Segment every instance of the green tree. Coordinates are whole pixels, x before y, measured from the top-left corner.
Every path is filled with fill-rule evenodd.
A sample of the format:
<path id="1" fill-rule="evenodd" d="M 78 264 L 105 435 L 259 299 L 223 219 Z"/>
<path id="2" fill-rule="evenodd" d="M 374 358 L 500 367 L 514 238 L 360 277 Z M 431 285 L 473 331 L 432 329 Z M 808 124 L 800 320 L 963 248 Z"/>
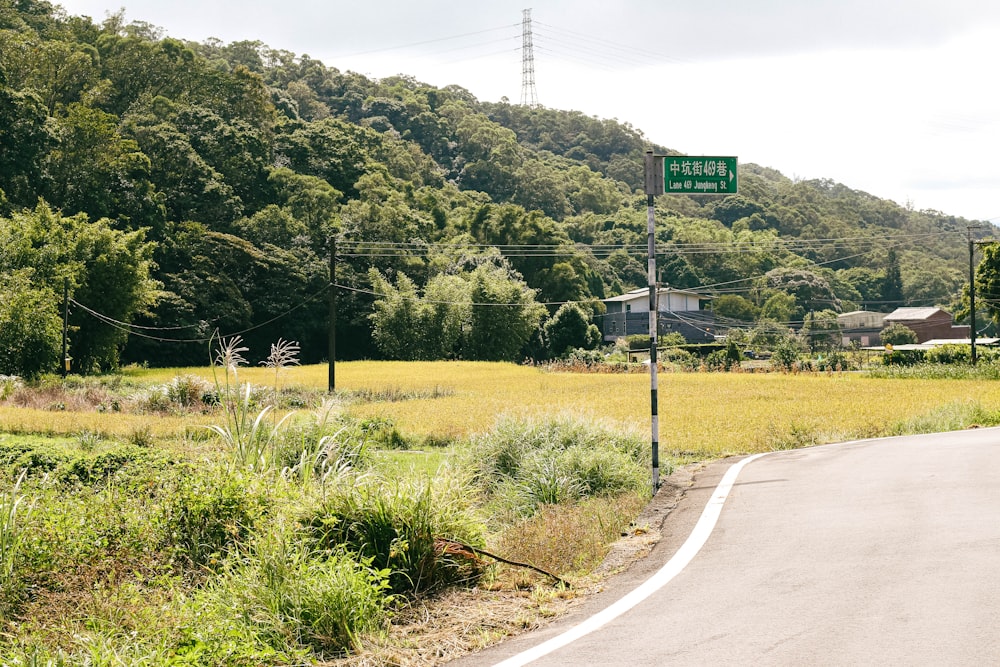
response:
<path id="1" fill-rule="evenodd" d="M 781 291 L 791 295 L 795 298 L 796 309 L 794 315 L 794 319 L 801 320 L 807 311 L 829 309 L 840 312 L 840 302 L 834 293 L 828 281 L 817 273 L 806 269 L 796 268 L 778 268 L 767 272 L 764 277 L 764 286 L 768 289 Z"/>
<path id="2" fill-rule="evenodd" d="M 981 246 L 982 257 L 975 271 L 975 278 L 976 292 L 984 305 L 984 309 L 994 323 L 1000 323 L 1000 244 L 990 243 Z"/>
<path id="3" fill-rule="evenodd" d="M 818 311 L 812 311 L 806 315 L 800 334 L 806 342 L 811 352 L 826 351 L 840 347 L 841 341 L 841 330 L 837 318 L 837 313 L 829 309 Z"/>
<path id="4" fill-rule="evenodd" d="M 373 311 L 370 316 L 374 341 L 387 359 L 416 360 L 428 358 L 426 340 L 431 333 L 427 330 L 428 316 L 428 309 L 419 296 L 415 283 L 403 273 L 398 273 L 394 285 L 374 268 L 369 271 L 373 290 L 377 295 Z"/>
<path id="5" fill-rule="evenodd" d="M 550 356 L 556 358 L 564 356 L 569 352 L 576 348 L 592 349 L 600 343 L 601 336 L 599 331 L 584 308 L 575 303 L 566 303 L 559 308 L 553 317 L 546 321 L 543 327 L 544 337 Z"/>
<path id="6" fill-rule="evenodd" d="M 781 323 L 786 327 L 793 322 L 797 312 L 795 297 L 789 294 L 782 292 L 772 292 L 760 308 L 760 319 Z"/>
<path id="7" fill-rule="evenodd" d="M 472 304 L 470 327 L 463 346 L 463 356 L 469 359 L 499 361 L 518 361 L 522 350 L 535 332 L 545 312 L 545 308 L 535 301 L 535 293 L 522 281 L 505 269 L 484 263 L 470 275 Z"/>
<path id="8" fill-rule="evenodd" d="M 902 305 L 904 297 L 900 265 L 895 249 L 889 248 L 886 259 L 885 275 L 882 283 L 881 294 L 882 305 L 885 310 L 890 311 Z"/>
<path id="9" fill-rule="evenodd" d="M 753 302 L 746 298 L 738 295 L 721 295 L 712 300 L 712 310 L 718 316 L 724 317 L 745 322 L 752 322 L 756 320 L 760 310 Z"/>
<path id="10" fill-rule="evenodd" d="M 35 204 L 40 193 L 43 158 L 49 147 L 51 136 L 46 125 L 47 115 L 40 98 L 34 92 L 19 92 L 5 86 L 0 75 L 0 190 L 12 204 L 19 206 L 30 206 Z"/>
<path id="11" fill-rule="evenodd" d="M 128 338 L 127 326 L 155 302 L 157 285 L 150 277 L 153 244 L 147 241 L 143 231 L 124 232 L 114 229 L 107 218 L 92 222 L 83 214 L 67 217 L 54 212 L 46 204 L 39 204 L 34 211 L 15 213 L 8 219 L 0 219 L 0 273 L 32 267 L 32 281 L 36 288 L 62 294 L 64 280 L 68 281 L 72 298 L 82 306 L 71 309 L 70 325 L 73 329 L 70 350 L 75 369 L 85 372 L 118 367 L 120 350 Z"/>
<path id="12" fill-rule="evenodd" d="M 893 322 L 883 329 L 880 333 L 880 338 L 883 345 L 895 345 L 916 344 L 918 341 L 918 336 L 912 329 L 898 322 Z"/>
<path id="13" fill-rule="evenodd" d="M 0 375 L 19 375 L 30 379 L 58 368 L 61 345 L 62 325 L 58 310 L 59 300 L 51 288 L 33 285 L 31 269 L 21 269 L 8 273 L 0 273 L 0 292 L 4 295 L 0 302 Z"/>
<path id="14" fill-rule="evenodd" d="M 110 218 L 120 220 L 132 228 L 149 227 L 161 231 L 164 212 L 162 196 L 155 193 L 151 180 L 152 164 L 134 140 L 122 136 L 118 117 L 75 102 L 52 121 L 57 142 L 44 161 L 46 176 L 46 199 L 69 213 L 85 212 L 91 219 Z"/>

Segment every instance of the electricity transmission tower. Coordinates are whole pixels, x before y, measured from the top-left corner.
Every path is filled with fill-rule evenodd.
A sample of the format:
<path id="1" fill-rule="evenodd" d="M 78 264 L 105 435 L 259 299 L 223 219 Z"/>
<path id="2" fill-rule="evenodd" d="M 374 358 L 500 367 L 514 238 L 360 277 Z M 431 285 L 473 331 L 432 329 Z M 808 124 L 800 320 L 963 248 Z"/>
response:
<path id="1" fill-rule="evenodd" d="M 538 107 L 537 95 L 535 86 L 534 63 L 532 35 L 531 9 L 524 9 L 522 13 L 522 81 L 521 105 L 533 108 Z"/>

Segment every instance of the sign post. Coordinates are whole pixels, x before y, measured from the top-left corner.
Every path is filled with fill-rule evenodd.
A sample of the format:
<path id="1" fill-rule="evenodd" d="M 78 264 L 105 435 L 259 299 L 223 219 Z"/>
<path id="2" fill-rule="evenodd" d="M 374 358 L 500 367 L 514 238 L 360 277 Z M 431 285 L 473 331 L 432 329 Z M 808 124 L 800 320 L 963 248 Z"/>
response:
<path id="1" fill-rule="evenodd" d="M 658 156 L 647 150 L 644 161 L 645 191 L 647 199 L 648 266 L 650 354 L 652 491 L 656 495 L 659 485 L 658 363 L 657 357 L 658 325 L 657 282 L 655 240 L 655 196 L 663 194 L 712 195 L 736 194 L 738 190 L 737 157 L 724 157 Z"/>
<path id="2" fill-rule="evenodd" d="M 645 188 L 647 196 L 648 273 L 649 302 L 650 362 L 651 394 L 651 451 L 652 473 L 652 492 L 654 496 L 659 488 L 658 423 L 658 362 L 657 358 L 658 328 L 657 285 L 655 242 L 655 215 L 654 196 L 664 193 L 662 173 L 658 168 L 662 168 L 664 163 L 656 158 L 650 150 L 645 154 Z"/>

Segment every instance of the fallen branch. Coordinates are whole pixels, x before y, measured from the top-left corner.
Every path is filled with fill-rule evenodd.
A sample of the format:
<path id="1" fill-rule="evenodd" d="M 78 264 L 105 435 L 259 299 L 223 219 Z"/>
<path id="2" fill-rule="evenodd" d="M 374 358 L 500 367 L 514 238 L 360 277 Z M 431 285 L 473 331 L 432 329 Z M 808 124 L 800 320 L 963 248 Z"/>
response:
<path id="1" fill-rule="evenodd" d="M 435 542 L 442 545 L 441 550 L 447 553 L 459 553 L 468 552 L 474 559 L 481 555 L 512 566 L 530 569 L 551 578 L 556 582 L 563 585 L 568 588 L 572 587 L 570 583 L 558 576 L 543 569 L 529 563 L 524 563 L 511 560 L 476 547 L 471 546 L 455 540 L 444 538 L 436 538 Z"/>

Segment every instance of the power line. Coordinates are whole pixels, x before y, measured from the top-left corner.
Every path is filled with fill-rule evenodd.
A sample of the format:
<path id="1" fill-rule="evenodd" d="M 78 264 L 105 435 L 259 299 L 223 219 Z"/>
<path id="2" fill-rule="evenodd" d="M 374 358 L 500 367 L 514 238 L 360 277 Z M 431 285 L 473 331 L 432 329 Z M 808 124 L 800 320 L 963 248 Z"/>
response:
<path id="1" fill-rule="evenodd" d="M 212 337 L 190 338 L 186 339 L 161 337 L 146 333 L 144 331 L 174 331 L 189 328 L 200 328 L 202 324 L 171 327 L 146 327 L 123 322 L 93 309 L 71 298 L 69 302 L 80 308 L 99 321 L 107 325 L 136 337 L 162 342 L 173 343 L 203 343 L 212 341 Z M 272 318 L 239 331 L 223 334 L 223 337 L 242 335 L 267 326 L 287 317 L 328 292 L 330 286 L 326 285 L 320 290 L 283 313 Z"/>
<path id="2" fill-rule="evenodd" d="M 521 24 L 509 24 L 507 25 L 455 35 L 436 38 L 394 46 L 380 48 L 338 56 L 345 59 L 359 56 L 408 49 L 413 47 L 455 40 L 502 30 L 508 30 L 512 27 L 516 27 Z"/>

